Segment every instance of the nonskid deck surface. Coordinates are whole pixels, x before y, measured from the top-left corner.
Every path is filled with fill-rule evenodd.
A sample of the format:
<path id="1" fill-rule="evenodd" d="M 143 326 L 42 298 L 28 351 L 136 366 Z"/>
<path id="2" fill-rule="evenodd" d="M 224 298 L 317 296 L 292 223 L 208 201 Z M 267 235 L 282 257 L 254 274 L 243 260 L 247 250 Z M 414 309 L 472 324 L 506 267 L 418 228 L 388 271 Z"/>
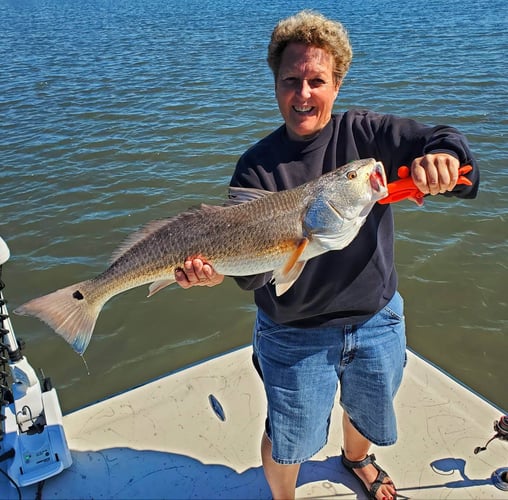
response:
<path id="1" fill-rule="evenodd" d="M 64 424 L 74 464 L 59 475 L 47 480 L 42 487 L 42 499 L 112 499 L 193 498 L 270 499 L 271 495 L 264 478 L 259 455 L 259 446 L 266 410 L 262 386 L 251 364 L 251 349 L 246 347 L 183 370 L 65 416 Z M 397 486 L 400 498 L 465 499 L 508 498 L 508 494 L 492 485 L 491 474 L 497 469 L 508 466 L 508 443 L 495 440 L 482 454 L 474 455 L 473 450 L 493 435 L 492 423 L 500 417 L 500 411 L 410 351 L 404 381 L 397 398 L 400 440 L 394 447 L 373 447 L 379 462 L 390 474 Z M 341 434 L 341 410 L 337 401 L 332 421 L 329 442 L 321 452 L 301 467 L 297 492 L 297 498 L 364 498 L 360 488 L 340 464 Z M 16 490 L 2 477 L 0 483 L 2 498 L 17 499 Z M 23 499 L 36 498 L 36 485 L 22 489 Z"/>

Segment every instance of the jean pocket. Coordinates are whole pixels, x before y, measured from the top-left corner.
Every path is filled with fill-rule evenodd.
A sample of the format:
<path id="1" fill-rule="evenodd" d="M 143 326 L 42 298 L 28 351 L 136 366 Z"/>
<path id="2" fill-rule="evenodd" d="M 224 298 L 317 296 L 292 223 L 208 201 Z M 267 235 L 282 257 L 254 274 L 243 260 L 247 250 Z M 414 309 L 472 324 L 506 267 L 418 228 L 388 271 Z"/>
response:
<path id="1" fill-rule="evenodd" d="M 385 307 L 382 310 L 388 317 L 394 320 L 399 321 L 404 321 L 404 304 L 402 296 L 397 292 L 395 294 Z"/>
<path id="2" fill-rule="evenodd" d="M 282 326 L 274 322 L 260 311 L 259 309 L 256 317 L 255 328 L 256 335 L 260 337 L 269 336 L 274 333 L 281 330 Z"/>
<path id="3" fill-rule="evenodd" d="M 388 317 L 399 322 L 404 320 L 404 315 L 399 313 L 391 308 L 387 306 L 385 306 L 384 311 Z"/>

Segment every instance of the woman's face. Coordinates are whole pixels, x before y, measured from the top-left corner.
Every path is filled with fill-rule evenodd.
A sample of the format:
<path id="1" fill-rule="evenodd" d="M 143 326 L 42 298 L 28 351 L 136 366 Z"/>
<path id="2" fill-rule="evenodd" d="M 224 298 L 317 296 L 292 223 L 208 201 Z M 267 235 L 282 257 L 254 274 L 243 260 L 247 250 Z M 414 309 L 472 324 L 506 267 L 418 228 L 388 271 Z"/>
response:
<path id="1" fill-rule="evenodd" d="M 310 139 L 322 130 L 331 118 L 332 108 L 339 91 L 340 83 L 335 81 L 333 74 L 334 64 L 332 56 L 323 49 L 299 43 L 290 43 L 283 51 L 279 71 L 275 85 L 276 96 L 279 108 L 286 125 L 290 138 L 297 140 L 303 140 Z"/>

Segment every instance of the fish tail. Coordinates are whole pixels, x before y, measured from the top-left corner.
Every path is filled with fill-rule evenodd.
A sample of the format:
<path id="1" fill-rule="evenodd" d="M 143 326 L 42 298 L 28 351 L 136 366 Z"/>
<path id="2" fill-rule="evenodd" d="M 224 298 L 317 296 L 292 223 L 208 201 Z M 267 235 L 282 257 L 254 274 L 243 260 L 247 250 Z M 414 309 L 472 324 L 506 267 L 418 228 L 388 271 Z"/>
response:
<path id="1" fill-rule="evenodd" d="M 84 281 L 32 300 L 13 310 L 16 314 L 36 317 L 47 324 L 68 342 L 78 354 L 82 355 L 89 344 L 97 318 L 105 302 L 89 301 L 85 291 L 89 282 Z"/>

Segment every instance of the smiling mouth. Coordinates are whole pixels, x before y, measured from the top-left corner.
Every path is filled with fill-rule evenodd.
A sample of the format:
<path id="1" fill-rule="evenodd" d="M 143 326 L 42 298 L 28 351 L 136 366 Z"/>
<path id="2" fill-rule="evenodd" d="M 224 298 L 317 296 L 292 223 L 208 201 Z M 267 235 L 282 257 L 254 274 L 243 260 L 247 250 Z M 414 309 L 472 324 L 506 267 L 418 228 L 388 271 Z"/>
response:
<path id="1" fill-rule="evenodd" d="M 301 114 L 307 114 L 311 113 L 314 109 L 314 107 L 312 106 L 293 106 L 292 108 L 296 113 Z"/>

